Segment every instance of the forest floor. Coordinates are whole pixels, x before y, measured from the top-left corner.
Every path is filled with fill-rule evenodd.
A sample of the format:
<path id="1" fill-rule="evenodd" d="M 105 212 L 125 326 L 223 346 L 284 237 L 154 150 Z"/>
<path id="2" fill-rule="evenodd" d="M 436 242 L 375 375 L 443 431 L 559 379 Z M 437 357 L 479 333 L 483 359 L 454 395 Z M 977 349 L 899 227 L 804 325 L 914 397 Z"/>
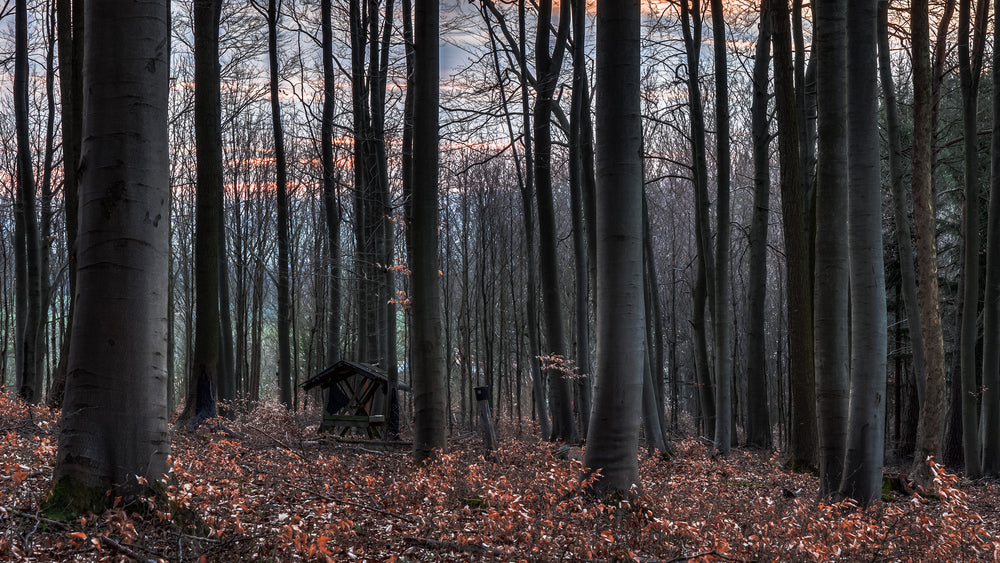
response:
<path id="1" fill-rule="evenodd" d="M 646 561 L 958 561 L 997 560 L 1000 555 L 1000 490 L 995 484 L 969 483 L 942 471 L 936 498 L 891 494 L 867 509 L 818 502 L 816 477 L 783 471 L 779 456 L 736 450 L 726 459 L 714 459 L 707 445 L 694 439 L 676 441 L 674 459 L 641 453 L 642 491 L 629 501 L 608 504 L 589 496 L 577 449 L 563 459 L 556 447 L 507 428 L 492 461 L 483 460 L 478 440 L 471 435 L 452 440 L 449 452 L 425 467 L 415 467 L 405 448 L 386 450 L 369 443 L 347 443 L 317 438 L 316 429 L 271 403 L 228 423 L 231 432 L 174 432 L 171 470 L 164 480 L 173 507 L 187 507 L 198 517 L 182 529 L 176 516 L 161 510 L 134 511 L 121 508 L 62 522 L 47 519 L 38 509 L 49 489 L 56 448 L 57 412 L 0 398 L 0 561 L 350 561 L 500 560 L 505 561 L 597 560 Z"/>

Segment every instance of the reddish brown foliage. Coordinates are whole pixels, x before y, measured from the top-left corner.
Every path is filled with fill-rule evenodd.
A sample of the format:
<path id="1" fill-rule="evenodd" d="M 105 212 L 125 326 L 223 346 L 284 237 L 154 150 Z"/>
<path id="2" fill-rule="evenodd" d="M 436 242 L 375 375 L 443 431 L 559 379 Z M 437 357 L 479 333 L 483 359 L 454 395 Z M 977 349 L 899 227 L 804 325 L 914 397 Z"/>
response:
<path id="1" fill-rule="evenodd" d="M 309 560 L 313 561 L 469 559 L 540 560 L 828 560 L 993 560 L 1000 552 L 993 502 L 997 487 L 960 485 L 954 476 L 941 474 L 941 500 L 905 498 L 861 510 L 817 503 L 815 478 L 782 472 L 777 459 L 739 451 L 726 460 L 711 459 L 709 449 L 696 441 L 682 441 L 673 462 L 643 455 L 640 468 L 645 490 L 628 502 L 606 504 L 586 495 L 580 462 L 554 458 L 550 446 L 534 440 L 506 439 L 493 462 L 481 459 L 474 439 L 453 441 L 453 451 L 426 467 L 414 468 L 406 452 L 368 452 L 366 446 L 320 442 L 279 407 L 267 405 L 231 424 L 238 438 L 222 432 L 175 433 L 172 472 L 166 481 L 174 507 L 188 507 L 200 517 L 201 525 L 182 530 L 176 523 L 180 515 L 158 510 L 144 515 L 119 509 L 65 523 L 48 522 L 36 512 L 49 486 L 55 450 L 55 412 L 37 409 L 31 413 L 22 405 L 0 397 L 0 560 L 82 561 L 143 559 L 177 561 Z"/>

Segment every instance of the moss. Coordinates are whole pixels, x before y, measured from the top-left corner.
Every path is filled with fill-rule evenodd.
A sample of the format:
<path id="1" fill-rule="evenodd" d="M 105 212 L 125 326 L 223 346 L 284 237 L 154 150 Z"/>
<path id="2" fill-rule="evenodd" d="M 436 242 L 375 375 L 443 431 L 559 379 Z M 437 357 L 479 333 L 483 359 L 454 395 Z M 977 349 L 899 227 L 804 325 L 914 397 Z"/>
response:
<path id="1" fill-rule="evenodd" d="M 106 489 L 99 487 L 91 487 L 84 484 L 73 477 L 68 475 L 60 478 L 53 488 L 51 493 L 42 505 L 42 512 L 50 519 L 61 521 L 65 521 L 74 519 L 85 513 L 102 513 L 109 507 L 109 496 Z"/>

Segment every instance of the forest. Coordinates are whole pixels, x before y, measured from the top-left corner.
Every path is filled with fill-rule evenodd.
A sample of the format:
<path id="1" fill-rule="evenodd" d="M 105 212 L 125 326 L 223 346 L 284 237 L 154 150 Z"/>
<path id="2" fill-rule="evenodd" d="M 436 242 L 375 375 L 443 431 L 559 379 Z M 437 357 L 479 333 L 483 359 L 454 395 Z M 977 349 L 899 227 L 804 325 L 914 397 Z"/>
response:
<path id="1" fill-rule="evenodd" d="M 808 560 L 992 560 L 1000 557 L 1000 523 L 994 503 L 1000 476 L 1000 134 L 999 26 L 989 0 L 256 0 L 244 3 L 219 0 L 12 0 L 0 10 L 0 382 L 0 558 L 31 560 L 423 560 L 427 559 L 705 561 Z"/>

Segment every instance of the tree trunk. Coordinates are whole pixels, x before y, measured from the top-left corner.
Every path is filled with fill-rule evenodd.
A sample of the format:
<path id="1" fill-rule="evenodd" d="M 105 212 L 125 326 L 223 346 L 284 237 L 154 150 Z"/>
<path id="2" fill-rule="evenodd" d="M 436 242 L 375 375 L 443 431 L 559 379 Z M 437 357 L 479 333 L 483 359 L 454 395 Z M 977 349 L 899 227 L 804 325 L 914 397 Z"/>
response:
<path id="1" fill-rule="evenodd" d="M 820 475 L 820 494 L 826 498 L 837 492 L 841 483 L 847 437 L 850 372 L 849 315 L 848 180 L 845 170 L 848 166 L 847 121 L 848 115 L 846 75 L 847 35 L 847 0 L 822 1 L 816 5 L 817 85 L 817 169 L 816 207 L 825 211 L 816 215 L 816 248 L 815 263 L 814 328 L 816 395 L 819 433 Z"/>
<path id="2" fill-rule="evenodd" d="M 195 134 L 197 166 L 195 254 L 195 337 L 192 370 L 189 374 L 189 394 L 182 420 L 189 420 L 189 426 L 195 427 L 203 420 L 217 416 L 216 402 L 224 384 L 219 370 L 221 337 L 220 308 L 220 276 L 223 199 L 219 46 L 219 24 L 221 12 L 221 0 L 197 0 L 193 6 L 195 65 Z M 232 387 L 226 387 L 227 391 L 232 399 Z"/>
<path id="3" fill-rule="evenodd" d="M 888 33 L 888 0 L 878 0 L 878 42 L 880 81 L 884 98 L 889 146 L 889 161 L 895 225 L 895 238 L 900 265 L 902 291 L 913 356 L 913 367 L 912 374 L 915 384 L 905 385 L 900 382 L 901 389 L 916 389 L 918 406 L 924 399 L 925 367 L 923 339 L 918 300 L 911 229 L 906 207 L 907 197 L 904 185 L 904 165 L 900 137 L 900 130 L 895 88 L 890 61 L 891 57 Z M 908 438 L 900 440 L 902 444 L 913 444 L 916 428 L 915 424 L 907 424 L 901 430 Z M 901 396 L 902 400 L 909 402 L 909 397 Z"/>
<path id="4" fill-rule="evenodd" d="M 71 327 L 75 309 L 77 256 L 75 251 L 78 228 L 78 199 L 77 192 L 82 120 L 82 72 L 84 28 L 83 23 L 83 1 L 57 0 L 57 23 L 63 164 L 63 193 L 67 250 L 67 272 L 69 291 L 69 305 L 66 326 Z M 62 400 L 72 330 L 66 329 L 64 334 L 58 363 L 53 375 L 53 381 L 48 400 L 51 405 L 58 405 Z"/>
<path id="5" fill-rule="evenodd" d="M 329 249 L 330 280 L 328 286 L 328 294 L 329 306 L 327 324 L 327 349 L 325 353 L 326 366 L 331 366 L 340 360 L 340 332 L 341 298 L 340 263 L 341 258 L 340 239 L 340 228 L 341 214 L 339 198 L 337 193 L 336 168 L 333 151 L 334 104 L 336 85 L 336 78 L 333 61 L 332 0 L 321 0 L 322 56 L 324 89 L 321 131 L 321 155 L 323 170 L 323 197 Z"/>
<path id="6" fill-rule="evenodd" d="M 294 391 L 292 384 L 290 338 L 291 332 L 289 242 L 289 208 L 288 204 L 286 162 L 279 96 L 279 67 L 277 53 L 277 26 L 280 15 L 279 11 L 278 0 L 269 0 L 267 12 L 270 94 L 276 176 L 277 242 L 278 252 L 277 301 L 278 382 L 281 403 L 291 409 L 293 405 Z"/>
<path id="7" fill-rule="evenodd" d="M 732 378 L 733 374 L 730 326 L 733 322 L 729 305 L 730 271 L 730 177 L 731 173 L 730 150 L 730 127 L 728 81 L 727 47 L 723 5 L 723 0 L 711 0 L 716 97 L 717 165 L 717 222 L 716 235 L 714 293 L 715 309 L 713 319 L 714 350 L 716 385 L 716 420 L 714 448 L 719 455 L 728 455 L 732 440 Z"/>
<path id="8" fill-rule="evenodd" d="M 598 6 L 596 83 L 597 105 L 597 264 L 597 328 L 596 381 L 593 412 L 584 462 L 589 469 L 601 468 L 601 474 L 594 483 L 595 489 L 604 494 L 628 494 L 639 482 L 637 456 L 639 421 L 637 406 L 642 399 L 645 316 L 643 300 L 642 243 L 642 190 L 640 88 L 640 6 L 638 0 L 618 2 L 599 0 Z"/>
<path id="9" fill-rule="evenodd" d="M 439 3 L 435 0 L 415 0 L 414 45 L 415 61 L 413 81 L 415 114 L 414 119 L 413 201 L 408 222 L 413 243 L 410 252 L 412 318 L 411 339 L 411 354 L 414 396 L 414 456 L 418 462 L 431 457 L 435 451 L 446 448 L 447 426 L 445 398 L 445 360 L 441 333 L 440 280 L 438 266 L 438 171 L 439 27 Z"/>
<path id="10" fill-rule="evenodd" d="M 78 240 L 78 300 L 74 326 L 53 491 L 47 504 L 74 512 L 101 511 L 119 495 L 130 497 L 149 488 L 139 478 L 153 482 L 166 472 L 169 449 L 166 403 L 166 366 L 169 181 L 168 129 L 167 124 L 168 71 L 167 48 L 169 33 L 166 2 L 128 3 L 90 0 L 86 6 L 88 27 L 84 83 L 87 93 L 82 152 L 80 236 Z"/>
<path id="11" fill-rule="evenodd" d="M 981 0 L 977 3 L 976 34 L 976 46 L 970 50 L 971 0 L 959 0 L 958 52 L 960 81 L 962 96 L 965 201 L 963 237 L 965 246 L 965 261 L 961 276 L 965 294 L 960 335 L 960 345 L 962 380 L 962 422 L 965 471 L 970 478 L 979 478 L 982 474 L 980 451 L 977 370 L 976 348 L 978 336 L 979 269 L 979 196 L 977 106 L 982 54 L 979 27 L 985 28 L 985 14 L 978 14 L 983 6 L 988 4 L 988 0 Z"/>
<path id="12" fill-rule="evenodd" d="M 923 333 L 925 368 L 924 399 L 918 421 L 917 434 L 911 477 L 928 490 L 933 484 L 933 476 L 926 464 L 927 457 L 941 455 L 945 408 L 945 370 L 943 336 L 939 302 L 936 226 L 932 180 L 934 131 L 936 127 L 932 118 L 933 109 L 932 76 L 930 60 L 928 6 L 927 0 L 913 0 L 910 11 L 911 21 L 913 76 L 913 112 L 912 187 L 919 283 L 919 311 Z"/>
<path id="13" fill-rule="evenodd" d="M 15 54 L 14 93 L 17 152 L 17 208 L 22 217 L 24 237 L 24 245 L 18 245 L 15 251 L 24 256 L 24 268 L 18 268 L 18 274 L 24 277 L 24 290 L 25 300 L 24 321 L 20 328 L 20 344 L 17 356 L 17 381 L 15 386 L 20 397 L 31 403 L 37 403 L 42 399 L 43 391 L 42 373 L 40 369 L 39 346 L 41 319 L 41 296 L 40 245 L 36 213 L 36 188 L 34 178 L 29 127 L 28 84 L 29 79 L 27 29 L 27 0 L 18 0 L 15 4 Z"/>
<path id="14" fill-rule="evenodd" d="M 791 401 L 790 456 L 789 465 L 794 469 L 807 469 L 817 466 L 817 436 L 816 393 L 813 357 L 813 310 L 806 224 L 803 215 L 804 204 L 799 167 L 798 125 L 793 83 L 790 28 L 787 0 L 778 0 L 774 3 L 776 23 L 773 37 L 775 78 L 775 102 L 778 125 L 779 164 L 781 172 L 782 218 L 786 256 L 786 272 L 790 389 Z"/>
<path id="15" fill-rule="evenodd" d="M 568 1 L 561 4 L 559 29 L 551 54 L 549 47 L 552 0 L 542 0 L 540 4 L 536 37 L 536 97 L 534 113 L 534 163 L 536 199 L 539 231 L 539 268 L 546 340 L 545 355 L 566 357 L 567 348 L 564 328 L 558 267 L 556 221 L 553 199 L 551 164 L 551 120 L 554 92 L 556 87 L 567 40 L 570 20 Z M 572 391 L 569 379 L 556 369 L 548 369 L 549 399 L 553 412 L 551 439 L 569 442 L 577 441 L 576 425 L 573 416 Z"/>
<path id="16" fill-rule="evenodd" d="M 768 73 L 770 62 L 770 47 L 773 19 L 771 0 L 763 0 L 761 7 L 759 30 L 754 62 L 753 81 L 753 96 L 751 109 L 754 173 L 754 190 L 753 211 L 749 237 L 749 268 L 746 351 L 747 402 L 748 406 L 746 432 L 748 446 L 769 449 L 773 446 L 768 401 L 768 383 L 766 363 L 766 342 L 765 325 L 767 282 L 767 254 L 768 222 L 770 199 L 770 134 L 768 124 Z"/>
<path id="17" fill-rule="evenodd" d="M 586 230 L 584 213 L 584 176 L 593 172 L 585 167 L 582 149 L 583 98 L 588 95 L 586 86 L 585 29 L 586 12 L 584 0 L 574 0 L 572 4 L 574 49 L 573 54 L 573 93 L 571 103 L 569 143 L 570 147 L 569 166 L 576 290 L 575 297 L 576 365 L 580 378 L 577 382 L 580 396 L 581 427 L 584 440 L 589 427 L 589 421 L 592 402 L 591 387 L 589 300 L 589 288 L 588 238 L 593 238 L 593 232 Z"/>
<path id="18" fill-rule="evenodd" d="M 688 101 L 690 109 L 693 180 L 695 199 L 695 223 L 697 255 L 698 259 L 694 297 L 692 325 L 694 336 L 699 397 L 704 423 L 704 435 L 716 436 L 716 415 L 715 385 L 708 359 L 705 307 L 714 315 L 714 293 L 714 279 L 712 269 L 711 229 L 709 223 L 708 178 L 705 143 L 705 129 L 698 70 L 699 66 L 702 25 L 700 0 L 692 0 L 690 7 L 688 0 L 681 0 L 681 19 L 686 52 Z"/>
<path id="19" fill-rule="evenodd" d="M 887 317 L 882 234 L 881 187 L 878 122 L 876 0 L 850 1 L 847 12 L 847 79 L 848 125 L 849 225 L 851 344 L 850 409 L 847 444 L 841 494 L 865 504 L 880 498 L 884 457 L 884 441 L 886 390 Z M 820 91 L 828 87 L 822 82 Z"/>
<path id="20" fill-rule="evenodd" d="M 1000 475 L 1000 133 L 992 135 L 991 154 L 991 184 L 986 246 L 987 250 L 984 315 L 983 361 L 982 377 L 982 415 L 981 426 L 983 439 L 982 462 L 983 474 L 993 477 Z M 1000 131 L 1000 73 L 993 71 L 992 76 L 992 102 L 994 131 Z M 994 47 L 992 69 L 999 69 L 1000 52 Z M 1000 26 L 994 25 L 994 45 L 1000 45 Z M 994 15 L 999 11 L 994 6 Z"/>

